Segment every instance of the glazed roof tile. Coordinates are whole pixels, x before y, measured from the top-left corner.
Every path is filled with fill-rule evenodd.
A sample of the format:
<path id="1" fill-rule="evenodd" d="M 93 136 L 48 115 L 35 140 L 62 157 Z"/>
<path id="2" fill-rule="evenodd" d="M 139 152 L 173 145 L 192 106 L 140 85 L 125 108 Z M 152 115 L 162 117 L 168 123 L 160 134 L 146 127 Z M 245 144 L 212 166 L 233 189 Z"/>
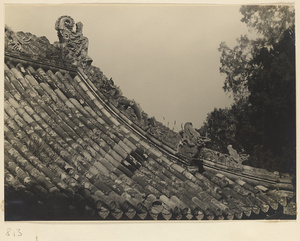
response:
<path id="1" fill-rule="evenodd" d="M 265 218 L 269 214 L 285 206 L 294 195 L 294 190 L 290 178 L 264 170 L 245 166 L 240 171 L 235 171 L 217 160 L 203 159 L 204 172 L 191 172 L 185 161 L 175 156 L 176 151 L 155 138 L 132 121 L 106 99 L 81 68 L 71 69 L 40 60 L 40 64 L 30 59 L 6 52 L 5 67 L 5 111 L 4 115 L 5 121 L 4 133 L 5 137 L 5 183 L 7 206 L 11 199 L 18 197 L 23 193 L 34 204 L 41 203 L 46 206 L 62 206 L 64 217 L 56 213 L 36 215 L 36 219 L 78 219 L 82 218 L 103 219 L 217 219 Z"/>

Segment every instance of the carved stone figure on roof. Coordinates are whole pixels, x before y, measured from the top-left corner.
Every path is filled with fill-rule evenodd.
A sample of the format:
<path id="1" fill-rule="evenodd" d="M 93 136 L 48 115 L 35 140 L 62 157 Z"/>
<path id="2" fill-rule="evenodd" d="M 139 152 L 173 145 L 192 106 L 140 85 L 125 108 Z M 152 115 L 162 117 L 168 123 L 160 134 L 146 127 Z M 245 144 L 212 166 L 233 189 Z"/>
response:
<path id="1" fill-rule="evenodd" d="M 243 154 L 238 154 L 236 150 L 231 147 L 233 146 L 229 145 L 228 144 L 227 150 L 228 148 L 229 154 L 220 153 L 220 152 L 210 149 L 206 148 L 202 148 L 200 152 L 199 156 L 203 159 L 223 165 L 227 166 L 230 170 L 241 171 L 243 170 L 243 162 L 249 159 L 249 155 Z"/>
<path id="2" fill-rule="evenodd" d="M 34 60 L 41 60 L 46 63 L 50 64 L 54 64 L 60 66 L 67 66 L 67 64 L 61 60 L 61 52 L 58 48 L 51 44 L 48 39 L 44 36 L 38 37 L 30 33 L 25 33 L 21 31 L 15 33 L 9 26 L 5 25 L 5 51 L 11 53 L 15 55 L 21 55 L 24 57 Z"/>
<path id="3" fill-rule="evenodd" d="M 69 16 L 62 16 L 56 21 L 55 28 L 60 42 L 55 42 L 54 45 L 62 49 L 63 55 L 64 60 L 72 64 L 78 66 L 82 66 L 80 67 L 85 68 L 92 64 L 92 60 L 88 55 L 88 44 L 89 42 L 87 37 L 83 36 L 82 31 L 84 25 L 80 22 L 76 23 L 76 31 L 74 31 L 75 23 L 74 19 Z"/>
<path id="4" fill-rule="evenodd" d="M 230 156 L 229 156 L 231 160 L 235 161 L 237 164 L 242 165 L 242 163 L 248 159 L 249 157 L 249 155 L 242 154 L 238 154 L 238 152 L 231 146 L 233 145 L 228 145 L 227 148 Z"/>
<path id="5" fill-rule="evenodd" d="M 208 142 L 211 140 L 207 137 L 204 137 L 200 135 L 200 133 L 196 131 L 193 127 L 192 123 L 188 122 L 184 125 L 184 129 L 182 133 L 182 142 L 184 142 L 190 147 L 198 146 L 200 147 L 206 145 L 204 144 Z"/>
<path id="6" fill-rule="evenodd" d="M 184 125 L 184 130 L 180 132 L 182 138 L 178 144 L 178 154 L 181 155 L 191 158 L 195 158 L 199 152 L 200 149 L 205 146 L 207 142 L 210 142 L 210 139 L 208 137 L 204 137 L 200 135 L 200 133 L 196 131 L 193 127 L 192 123 L 188 122 Z"/>
<path id="7" fill-rule="evenodd" d="M 13 50 L 20 51 L 22 50 L 21 43 L 22 43 L 15 33 L 13 32 L 9 26 L 5 25 L 5 39 L 6 45 L 8 48 L 12 48 Z"/>

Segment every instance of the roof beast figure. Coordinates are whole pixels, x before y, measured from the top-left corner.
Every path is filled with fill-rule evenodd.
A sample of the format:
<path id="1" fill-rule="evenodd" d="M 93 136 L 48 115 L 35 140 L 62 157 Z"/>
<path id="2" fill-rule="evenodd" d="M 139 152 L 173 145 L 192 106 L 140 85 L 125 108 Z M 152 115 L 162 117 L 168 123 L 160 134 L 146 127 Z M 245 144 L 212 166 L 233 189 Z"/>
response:
<path id="1" fill-rule="evenodd" d="M 74 65 L 82 67 L 82 68 L 86 68 L 86 66 L 91 64 L 93 60 L 88 56 L 88 44 L 89 42 L 87 37 L 83 36 L 82 32 L 83 24 L 80 22 L 76 23 L 76 31 L 73 30 L 75 25 L 74 19 L 69 16 L 62 16 L 55 22 L 55 29 L 57 30 L 57 34 L 60 42 L 54 42 L 55 46 L 61 49 L 63 54 L 63 59 L 68 62 Z"/>

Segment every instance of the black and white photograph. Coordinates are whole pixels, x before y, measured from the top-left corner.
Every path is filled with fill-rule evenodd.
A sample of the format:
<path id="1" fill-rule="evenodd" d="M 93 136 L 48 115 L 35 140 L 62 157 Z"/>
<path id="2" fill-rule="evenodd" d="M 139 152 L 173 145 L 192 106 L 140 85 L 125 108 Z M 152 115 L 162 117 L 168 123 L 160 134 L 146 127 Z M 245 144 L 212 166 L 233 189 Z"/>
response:
<path id="1" fill-rule="evenodd" d="M 4 144 L 4 221 L 56 221 L 143 222 L 210 222 L 248 220 L 296 221 L 296 98 L 295 5 L 284 4 L 219 5 L 189 4 L 67 4 L 58 5 L 8 4 L 4 6 Z"/>

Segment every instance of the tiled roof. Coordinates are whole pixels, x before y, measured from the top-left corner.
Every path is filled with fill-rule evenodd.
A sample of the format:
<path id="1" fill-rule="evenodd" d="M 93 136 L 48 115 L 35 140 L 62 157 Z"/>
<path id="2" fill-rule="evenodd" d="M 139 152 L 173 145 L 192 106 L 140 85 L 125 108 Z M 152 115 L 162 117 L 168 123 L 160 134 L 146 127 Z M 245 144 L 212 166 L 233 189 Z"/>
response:
<path id="1" fill-rule="evenodd" d="M 5 186 L 6 220 L 39 219 L 97 219 L 101 220 L 136 219 L 223 219 L 264 218 L 280 212 L 294 196 L 294 189 L 290 177 L 260 169 L 244 166 L 239 170 L 227 166 L 211 156 L 203 160 L 204 171 L 200 172 L 187 165 L 185 160 L 176 156 L 176 151 L 159 141 L 134 123 L 106 99 L 80 67 L 76 69 L 65 68 L 41 61 L 37 62 L 7 53 L 5 60 L 5 124 L 4 128 L 5 140 Z M 16 216 L 15 208 L 22 209 L 22 205 L 29 208 Z"/>

